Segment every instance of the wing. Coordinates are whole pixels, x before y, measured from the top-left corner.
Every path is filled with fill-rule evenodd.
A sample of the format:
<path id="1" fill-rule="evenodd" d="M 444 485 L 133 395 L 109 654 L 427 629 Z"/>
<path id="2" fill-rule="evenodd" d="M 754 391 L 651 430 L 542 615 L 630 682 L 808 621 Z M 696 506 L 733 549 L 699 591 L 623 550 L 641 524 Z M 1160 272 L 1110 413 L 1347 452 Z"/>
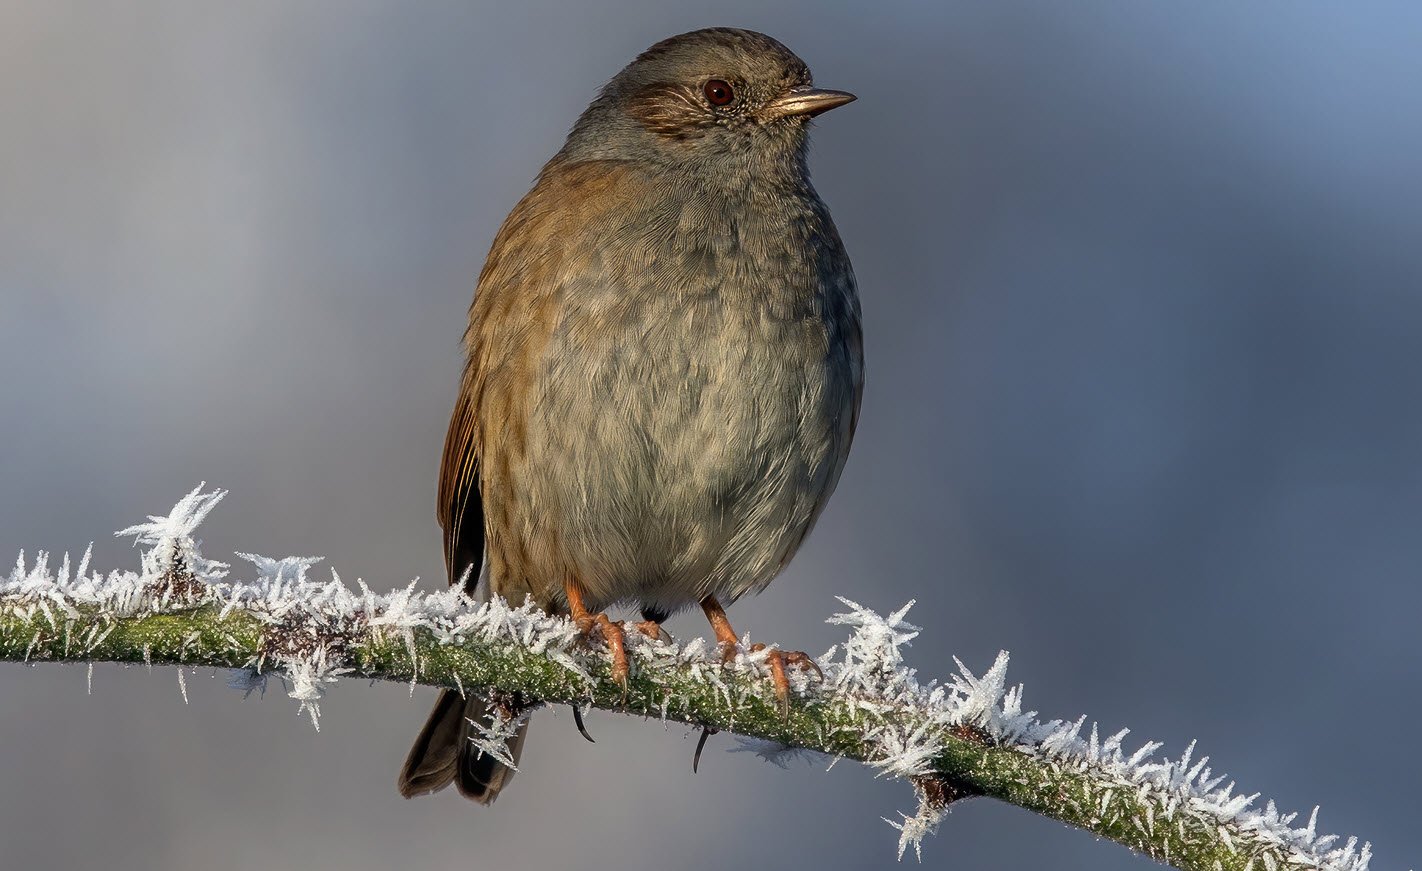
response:
<path id="1" fill-rule="evenodd" d="M 449 425 L 444 447 L 439 484 L 437 514 L 444 533 L 445 561 L 450 584 L 458 583 L 468 574 L 464 581 L 465 591 L 472 596 L 478 583 L 485 542 L 484 514 L 479 484 L 477 440 L 477 418 L 473 386 L 466 376 Z"/>
<path id="2" fill-rule="evenodd" d="M 522 498 L 509 474 L 510 464 L 519 462 L 534 369 L 557 319 L 562 267 L 569 253 L 583 253 L 569 234 L 569 228 L 595 226 L 623 213 L 641 190 L 629 181 L 629 169 L 616 164 L 590 163 L 564 165 L 556 157 L 544 169 L 534 187 L 512 211 L 496 235 L 478 282 L 465 338 L 467 366 L 445 442 L 438 498 L 439 519 L 444 531 L 446 563 L 451 585 L 469 572 L 466 590 L 473 595 L 489 541 L 483 499 L 488 498 L 494 523 L 509 523 L 509 512 Z M 528 577 L 510 541 L 514 533 L 496 526 L 488 561 L 491 590 L 517 602 L 530 591 Z"/>

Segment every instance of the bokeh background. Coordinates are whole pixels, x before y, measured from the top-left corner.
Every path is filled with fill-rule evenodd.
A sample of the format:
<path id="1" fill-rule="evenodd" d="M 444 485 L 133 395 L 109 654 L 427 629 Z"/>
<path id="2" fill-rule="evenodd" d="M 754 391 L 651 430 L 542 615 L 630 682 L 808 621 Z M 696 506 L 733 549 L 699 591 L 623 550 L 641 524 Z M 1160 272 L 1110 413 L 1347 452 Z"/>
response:
<path id="1" fill-rule="evenodd" d="M 720 3 L 218 2 L 0 2 L 0 552 L 94 548 L 98 567 L 136 567 L 137 554 L 109 532 L 161 510 L 202 479 L 233 491 L 205 528 L 206 553 L 316 554 L 375 587 L 443 582 L 433 505 L 438 452 L 457 383 L 463 314 L 492 234 L 599 85 L 650 42 L 710 23 L 761 28 L 798 50 L 825 85 L 855 90 L 861 101 L 820 120 L 812 167 L 855 261 L 865 308 L 868 389 L 857 445 L 836 497 L 796 564 L 763 595 L 731 609 L 737 626 L 787 645 L 822 651 L 843 633 L 822 623 L 840 593 L 883 610 L 916 598 L 913 662 L 926 675 L 949 673 L 951 653 L 980 670 L 1004 647 L 1034 709 L 1164 740 L 1173 755 L 1192 739 L 1243 787 L 1302 811 L 1322 803 L 1321 828 L 1373 840 L 1376 868 L 1408 868 L 1420 861 L 1417 628 L 1422 572 L 1422 6 L 1405 3 L 1190 2 Z M 433 692 L 347 682 L 328 696 L 320 735 L 278 691 L 245 702 L 218 678 L 191 677 L 185 706 L 171 671 L 97 667 L 89 696 L 83 667 L 0 667 L 0 866 L 55 869 L 866 868 L 892 863 L 895 834 L 880 818 L 913 808 L 909 790 L 852 765 L 780 771 L 716 738 L 696 777 L 685 730 L 595 712 L 588 746 L 563 713 L 536 719 L 520 779 L 494 809 L 479 810 L 450 795 L 402 801 L 393 778 Z M 957 808 L 926 851 L 927 866 L 990 869 L 1147 867 L 1124 849 L 1007 806 L 979 800 Z M 671 624 L 682 637 L 706 631 L 694 614 Z"/>

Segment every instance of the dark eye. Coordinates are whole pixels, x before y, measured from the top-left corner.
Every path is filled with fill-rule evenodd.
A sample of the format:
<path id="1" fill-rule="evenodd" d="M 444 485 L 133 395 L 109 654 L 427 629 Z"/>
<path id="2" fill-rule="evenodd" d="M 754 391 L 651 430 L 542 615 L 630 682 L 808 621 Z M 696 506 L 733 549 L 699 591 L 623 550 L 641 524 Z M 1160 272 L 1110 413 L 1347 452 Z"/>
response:
<path id="1" fill-rule="evenodd" d="M 703 90 L 705 97 L 712 106 L 725 106 L 731 103 L 735 98 L 735 93 L 730 84 L 723 80 L 713 79 L 705 83 Z"/>

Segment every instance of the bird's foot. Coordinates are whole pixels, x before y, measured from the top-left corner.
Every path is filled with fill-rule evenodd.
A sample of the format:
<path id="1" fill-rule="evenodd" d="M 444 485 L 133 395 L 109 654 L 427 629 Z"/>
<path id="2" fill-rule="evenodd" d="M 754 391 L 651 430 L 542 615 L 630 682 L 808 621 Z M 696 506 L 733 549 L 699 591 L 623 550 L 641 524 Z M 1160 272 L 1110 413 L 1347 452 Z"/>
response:
<path id="1" fill-rule="evenodd" d="M 814 660 L 802 651 L 783 651 L 775 648 L 769 649 L 763 644 L 753 644 L 750 650 L 751 654 L 766 651 L 765 663 L 770 670 L 775 696 L 782 712 L 782 716 L 788 718 L 790 689 L 786 667 L 796 667 L 808 673 L 812 672 L 817 679 L 823 680 L 823 673 Z"/>
<path id="2" fill-rule="evenodd" d="M 673 640 L 669 633 L 663 628 L 660 622 L 652 620 L 644 620 L 632 624 L 632 628 L 638 631 L 653 641 L 663 641 L 670 642 Z"/>
<path id="3" fill-rule="evenodd" d="M 611 621 L 605 613 L 589 614 L 585 613 L 574 618 L 574 622 L 582 636 L 590 642 L 599 641 L 607 647 L 612 662 L 611 679 L 621 686 L 625 694 L 628 687 L 629 665 L 626 649 L 626 636 L 622 621 Z"/>
<path id="4" fill-rule="evenodd" d="M 768 648 L 766 644 L 755 643 L 746 652 L 756 654 L 765 651 L 764 662 L 770 672 L 770 676 L 776 700 L 783 717 L 788 717 L 790 688 L 787 669 L 791 667 L 799 668 L 819 680 L 823 680 L 823 673 L 812 657 L 802 651 L 784 651 L 777 648 Z M 742 650 L 738 644 L 722 643 L 722 663 L 731 663 Z"/>
<path id="5" fill-rule="evenodd" d="M 794 666 L 815 674 L 818 679 L 823 680 L 823 673 L 811 657 L 800 651 L 783 651 L 777 648 L 767 649 L 765 644 L 753 644 L 748 652 L 753 654 L 767 651 L 764 660 L 769 668 L 776 698 L 782 710 L 782 716 L 788 718 L 789 710 L 789 683 L 786 666 Z M 730 624 L 723 608 L 714 596 L 708 596 L 701 604 L 721 648 L 723 663 L 731 663 L 742 650 L 737 636 Z"/>

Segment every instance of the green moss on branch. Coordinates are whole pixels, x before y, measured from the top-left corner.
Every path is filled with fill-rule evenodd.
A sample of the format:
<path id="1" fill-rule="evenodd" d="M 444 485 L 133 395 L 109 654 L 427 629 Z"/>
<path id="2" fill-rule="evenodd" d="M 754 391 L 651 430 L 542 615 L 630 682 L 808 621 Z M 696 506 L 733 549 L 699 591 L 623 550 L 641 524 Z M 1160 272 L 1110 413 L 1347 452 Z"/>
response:
<path id="1" fill-rule="evenodd" d="M 759 675 L 745 670 L 723 669 L 705 659 L 648 666 L 634 659 L 633 677 L 625 689 L 612 683 L 606 664 L 591 654 L 580 659 L 592 680 L 548 656 L 530 651 L 504 637 L 442 645 L 427 628 L 407 632 L 356 624 L 347 635 L 271 623 L 238 608 L 224 615 L 211 604 L 180 611 L 122 617 L 83 605 L 67 616 L 53 608 L 0 609 L 0 660 L 36 662 L 117 662 L 234 668 L 279 665 L 290 652 L 292 635 L 303 631 L 326 646 L 348 675 L 469 690 L 488 686 L 553 703 L 590 704 L 600 708 L 702 726 L 874 764 L 883 762 L 884 747 L 871 738 L 876 726 L 890 719 L 903 731 L 930 730 L 941 751 L 913 780 L 930 811 L 974 794 L 996 798 L 1085 829 L 1179 868 L 1203 871 L 1306 867 L 1270 839 L 1236 826 L 1232 828 L 1184 804 L 1171 808 L 1171 796 L 1113 781 L 1079 762 L 997 745 L 981 727 L 939 725 L 913 704 L 886 709 L 847 695 L 816 691 L 794 699 L 784 715 Z"/>

